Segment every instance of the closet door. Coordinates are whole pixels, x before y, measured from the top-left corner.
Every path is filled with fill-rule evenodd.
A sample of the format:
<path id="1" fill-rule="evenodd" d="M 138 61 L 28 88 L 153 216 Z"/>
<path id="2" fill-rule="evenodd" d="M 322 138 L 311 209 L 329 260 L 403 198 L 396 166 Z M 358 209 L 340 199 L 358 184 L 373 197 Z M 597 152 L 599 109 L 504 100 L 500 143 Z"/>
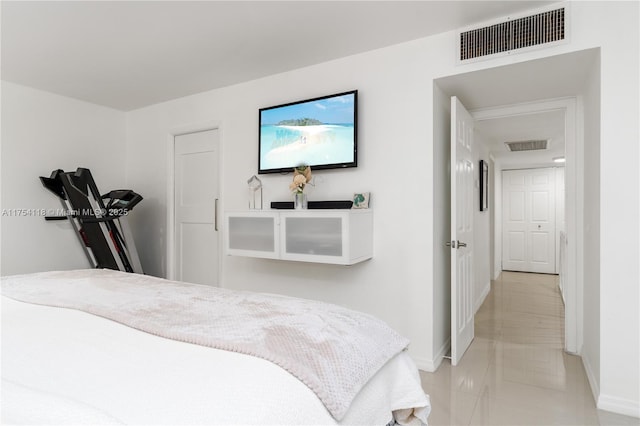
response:
<path id="1" fill-rule="evenodd" d="M 507 170 L 503 171 L 503 253 L 502 270 L 542 273 L 556 273 L 556 173 L 554 168 L 542 169 Z"/>
<path id="2" fill-rule="evenodd" d="M 204 131 L 176 136 L 174 140 L 174 165 L 175 175 L 174 179 L 175 233 L 175 278 L 182 281 L 218 286 L 219 250 L 219 238 L 217 213 L 219 193 L 219 137 L 217 129 Z"/>

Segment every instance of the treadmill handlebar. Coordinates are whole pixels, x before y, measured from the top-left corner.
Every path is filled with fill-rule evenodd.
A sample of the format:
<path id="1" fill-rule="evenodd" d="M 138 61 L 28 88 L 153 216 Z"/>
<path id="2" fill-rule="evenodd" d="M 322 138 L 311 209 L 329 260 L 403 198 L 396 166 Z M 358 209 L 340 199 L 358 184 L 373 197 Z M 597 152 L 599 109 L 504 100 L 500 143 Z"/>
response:
<path id="1" fill-rule="evenodd" d="M 124 209 L 128 210 L 132 210 L 139 202 L 143 200 L 143 197 L 132 190 L 126 189 L 122 189 L 118 190 L 113 190 L 108 193 L 101 196 L 102 200 L 110 200 L 107 204 L 107 209 L 113 209 L 120 210 Z"/>
<path id="2" fill-rule="evenodd" d="M 59 173 L 65 173 L 61 170 L 54 170 L 50 177 L 45 177 L 41 176 L 40 180 L 43 186 L 50 191 L 63 200 L 68 199 L 64 190 L 63 185 L 61 181 L 58 176 Z"/>

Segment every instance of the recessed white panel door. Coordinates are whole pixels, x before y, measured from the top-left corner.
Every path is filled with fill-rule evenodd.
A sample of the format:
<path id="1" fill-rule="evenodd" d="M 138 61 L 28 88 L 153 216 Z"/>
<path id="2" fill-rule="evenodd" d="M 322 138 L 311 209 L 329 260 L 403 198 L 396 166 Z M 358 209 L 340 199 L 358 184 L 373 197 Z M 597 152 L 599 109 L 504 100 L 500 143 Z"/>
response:
<path id="1" fill-rule="evenodd" d="M 218 285 L 219 248 L 216 212 L 219 187 L 218 176 L 219 142 L 218 129 L 205 131 L 176 136 L 174 140 L 175 182 L 175 233 L 176 279 L 188 282 L 212 285 Z"/>
<path id="2" fill-rule="evenodd" d="M 473 198 L 475 161 L 472 153 L 474 126 L 474 120 L 456 97 L 451 97 L 451 243 L 451 361 L 453 366 L 457 365 L 474 338 L 473 270 L 473 217 L 474 207 Z"/>
<path id="3" fill-rule="evenodd" d="M 555 206 L 556 198 L 556 173 L 554 168 L 545 168 L 541 169 L 511 170 L 503 171 L 503 270 L 543 273 L 556 273 L 556 210 Z"/>

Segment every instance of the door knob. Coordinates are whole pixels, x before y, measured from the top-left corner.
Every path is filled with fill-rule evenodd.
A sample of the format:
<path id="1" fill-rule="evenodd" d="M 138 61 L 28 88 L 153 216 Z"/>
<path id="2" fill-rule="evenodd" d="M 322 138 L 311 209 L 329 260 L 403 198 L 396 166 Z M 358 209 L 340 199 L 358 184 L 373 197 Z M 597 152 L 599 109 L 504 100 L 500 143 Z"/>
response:
<path id="1" fill-rule="evenodd" d="M 467 247 L 467 244 L 463 242 L 458 241 L 457 244 L 457 246 L 458 248 L 463 247 Z"/>

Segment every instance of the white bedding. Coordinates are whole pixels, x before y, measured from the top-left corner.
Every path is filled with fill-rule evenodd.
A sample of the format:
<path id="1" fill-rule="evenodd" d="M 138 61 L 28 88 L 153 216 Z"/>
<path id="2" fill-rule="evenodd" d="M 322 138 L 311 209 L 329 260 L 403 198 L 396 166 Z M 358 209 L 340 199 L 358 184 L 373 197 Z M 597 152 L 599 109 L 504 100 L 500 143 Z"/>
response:
<path id="1" fill-rule="evenodd" d="M 15 300 L 35 304 L 73 309 L 100 316 L 151 334 L 183 342 L 251 355 L 273 362 L 291 373 L 315 393 L 336 420 L 341 420 L 357 394 L 379 369 L 395 356 L 407 348 L 409 341 L 377 318 L 332 304 L 273 294 L 238 291 L 163 279 L 155 277 L 110 270 L 83 269 L 67 271 L 53 271 L 5 277 L 0 278 L 1 293 Z"/>
<path id="2" fill-rule="evenodd" d="M 333 424 L 337 423 L 315 394 L 300 381 L 278 366 L 260 358 L 166 339 L 145 333 L 90 314 L 72 310 L 27 304 L 2 297 L 2 424 Z M 386 364 L 357 395 L 341 424 L 385 424 L 391 420 L 391 411 L 423 406 L 420 417 L 426 419 L 429 409 L 428 397 L 421 391 L 417 369 L 404 351 Z"/>

